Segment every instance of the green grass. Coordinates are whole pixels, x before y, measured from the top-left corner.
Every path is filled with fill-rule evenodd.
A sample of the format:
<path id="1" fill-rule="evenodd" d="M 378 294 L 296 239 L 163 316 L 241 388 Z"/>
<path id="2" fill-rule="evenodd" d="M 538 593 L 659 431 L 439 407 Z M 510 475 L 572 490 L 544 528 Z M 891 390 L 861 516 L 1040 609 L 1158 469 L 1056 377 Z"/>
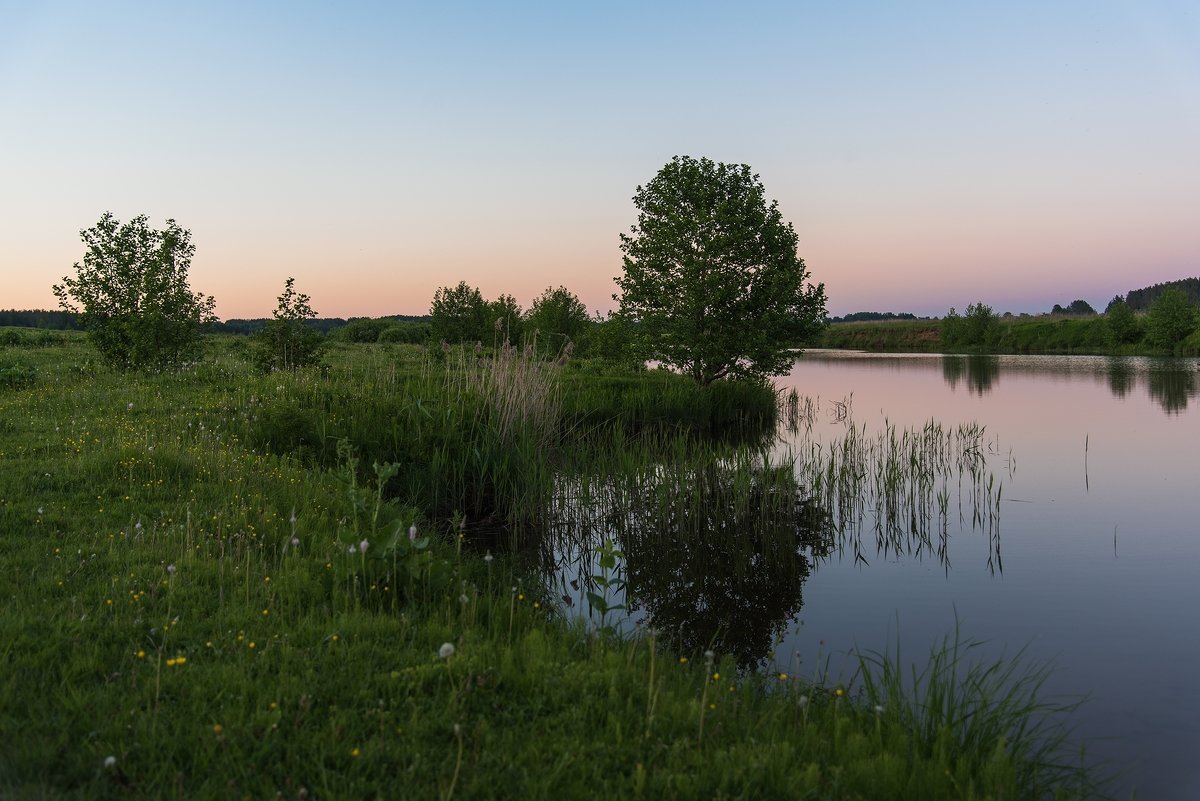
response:
<path id="1" fill-rule="evenodd" d="M 965 736 L 954 714 L 926 708 L 919 697 L 889 691 L 881 714 L 858 687 L 823 687 L 801 677 L 739 673 L 731 656 L 672 652 L 650 634 L 614 639 L 560 618 L 518 554 L 504 551 L 459 514 L 485 494 L 520 509 L 545 475 L 519 422 L 504 434 L 497 397 L 405 346 L 343 346 L 331 350 L 328 369 L 260 376 L 233 339 L 214 340 L 208 361 L 179 374 L 119 375 L 104 370 L 82 339 L 73 336 L 60 347 L 3 352 L 34 372 L 30 383 L 0 387 L 0 562 L 8 578 L 0 620 L 0 796 L 15 798 L 595 798 L 1063 798 L 1087 796 L 1086 775 L 1060 766 L 1041 740 L 1010 737 L 1033 710 L 964 688 L 962 702 L 983 718 L 998 710 L 988 737 Z M 571 436 L 596 429 L 568 423 L 557 430 L 555 448 L 583 447 Z"/>
<path id="2" fill-rule="evenodd" d="M 1144 355 L 1169 355 L 1192 356 L 1200 354 L 1200 329 L 1188 337 L 1171 353 L 1156 348 L 1143 338 L 1133 343 L 1117 344 L 1113 343 L 1104 315 L 1077 317 L 1057 315 L 1042 315 L 1035 317 L 1008 317 L 998 319 L 998 341 L 985 352 L 1012 354 Z M 836 323 L 828 326 L 815 345 L 826 348 L 851 349 L 881 352 L 964 352 L 971 349 L 944 346 L 941 336 L 940 320 L 895 320 L 883 321 Z"/>

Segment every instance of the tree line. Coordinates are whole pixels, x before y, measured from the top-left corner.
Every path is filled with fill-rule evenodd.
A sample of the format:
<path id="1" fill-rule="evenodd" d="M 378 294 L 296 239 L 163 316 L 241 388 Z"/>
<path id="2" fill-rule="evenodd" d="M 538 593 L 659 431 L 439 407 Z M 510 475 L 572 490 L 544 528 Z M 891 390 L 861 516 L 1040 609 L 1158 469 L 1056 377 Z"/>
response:
<path id="1" fill-rule="evenodd" d="M 1109 303 L 1104 314 L 1098 321 L 1103 327 L 1103 336 L 1109 346 L 1115 349 L 1134 346 L 1172 353 L 1178 352 L 1187 339 L 1200 337 L 1200 307 L 1181 289 L 1169 287 L 1159 293 L 1144 313 L 1137 312 L 1119 296 Z M 965 313 L 960 314 L 952 307 L 941 320 L 941 341 L 944 346 L 986 351 L 1003 349 L 1007 329 L 989 304 L 978 302 L 967 306 Z"/>
<path id="2" fill-rule="evenodd" d="M 808 269 L 797 253 L 798 236 L 749 166 L 677 155 L 633 195 L 638 220 L 620 239 L 623 273 L 617 277 L 619 309 L 605 318 L 591 318 L 580 299 L 563 286 L 549 287 L 525 311 L 507 293 L 486 302 L 479 290 L 462 282 L 436 290 L 427 323 L 352 321 L 338 328 L 348 341 L 418 338 L 447 345 L 464 342 L 533 345 L 544 353 L 564 355 L 584 344 L 596 356 L 613 357 L 639 364 L 652 360 L 691 376 L 700 387 L 725 378 L 761 379 L 789 371 L 797 351 L 823 330 L 827 318 L 823 284 L 810 284 Z M 107 211 L 95 226 L 80 232 L 85 248 L 83 262 L 52 288 L 64 313 L 74 315 L 106 362 L 122 370 L 173 369 L 190 364 L 203 354 L 201 335 L 217 324 L 214 297 L 191 291 L 187 275 L 194 249 L 188 231 L 169 218 L 164 229 L 152 228 L 143 214 L 123 224 Z M 308 296 L 297 291 L 289 276 L 271 318 L 254 329 L 257 362 L 265 369 L 292 369 L 315 363 L 324 341 Z"/>

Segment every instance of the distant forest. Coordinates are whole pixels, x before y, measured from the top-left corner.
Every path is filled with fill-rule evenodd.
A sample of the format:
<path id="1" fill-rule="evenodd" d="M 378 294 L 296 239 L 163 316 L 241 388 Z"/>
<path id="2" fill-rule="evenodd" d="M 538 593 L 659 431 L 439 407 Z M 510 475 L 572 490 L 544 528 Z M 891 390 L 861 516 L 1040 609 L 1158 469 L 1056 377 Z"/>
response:
<path id="1" fill-rule="evenodd" d="M 1128 292 L 1124 298 L 1117 296 L 1110 302 L 1109 306 L 1118 301 L 1123 300 L 1132 311 L 1146 311 L 1166 290 L 1177 289 L 1185 293 L 1192 304 L 1200 304 L 1200 278 L 1192 277 L 1174 281 L 1161 283 Z"/>
<path id="2" fill-rule="evenodd" d="M 0 328 L 5 326 L 62 330 L 78 330 L 82 328 L 76 314 L 64 311 L 26 310 L 0 310 Z M 208 330 L 214 333 L 223 333 L 247 335 L 262 329 L 271 318 L 238 319 L 234 318 L 211 325 Z M 373 318 L 319 318 L 306 321 L 309 326 L 321 332 L 326 333 L 345 326 L 356 320 Z M 390 315 L 378 319 L 409 323 L 428 323 L 431 318 L 427 315 Z"/>
<path id="3" fill-rule="evenodd" d="M 24 327 L 63 330 L 77 330 L 81 328 L 75 314 L 64 311 L 20 310 L 0 310 L 0 326 Z"/>
<path id="4" fill-rule="evenodd" d="M 841 322 L 857 322 L 872 321 L 895 320 L 914 320 L 918 319 L 915 315 L 908 313 L 878 312 L 856 312 L 843 316 L 830 318 L 830 322 L 836 323 Z"/>

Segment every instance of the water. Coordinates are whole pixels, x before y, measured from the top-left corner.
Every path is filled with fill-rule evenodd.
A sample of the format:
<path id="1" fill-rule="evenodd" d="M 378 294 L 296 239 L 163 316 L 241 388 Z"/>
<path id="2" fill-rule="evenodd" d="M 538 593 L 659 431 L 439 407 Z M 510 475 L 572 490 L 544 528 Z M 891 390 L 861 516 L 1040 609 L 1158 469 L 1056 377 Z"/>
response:
<path id="1" fill-rule="evenodd" d="M 952 497 L 945 520 L 916 521 L 924 536 L 909 536 L 913 521 L 907 515 L 890 536 L 878 536 L 868 507 L 854 546 L 844 533 L 829 544 L 801 546 L 801 560 L 780 565 L 757 556 L 750 571 L 731 569 L 735 555 L 686 556 L 655 579 L 644 563 L 667 563 L 671 547 L 632 548 L 628 576 L 631 590 L 659 622 L 706 616 L 726 603 L 722 618 L 761 666 L 813 674 L 827 664 L 834 674 L 850 669 L 844 655 L 852 649 L 887 650 L 899 639 L 906 660 L 917 661 L 957 626 L 966 638 L 985 641 L 988 654 L 1051 661 L 1057 669 L 1045 687 L 1046 694 L 1089 698 L 1073 719 L 1090 759 L 1120 774 L 1116 795 L 1158 799 L 1200 799 L 1200 515 L 1200 361 L 1090 357 L 954 357 L 809 351 L 779 384 L 816 401 L 811 427 L 782 435 L 775 454 L 804 453 L 844 440 L 850 424 L 868 438 L 888 425 L 918 430 L 932 420 L 949 429 L 968 423 L 982 425 L 985 469 L 975 482 L 942 482 Z M 625 618 L 631 626 L 646 616 L 645 608 Z"/>

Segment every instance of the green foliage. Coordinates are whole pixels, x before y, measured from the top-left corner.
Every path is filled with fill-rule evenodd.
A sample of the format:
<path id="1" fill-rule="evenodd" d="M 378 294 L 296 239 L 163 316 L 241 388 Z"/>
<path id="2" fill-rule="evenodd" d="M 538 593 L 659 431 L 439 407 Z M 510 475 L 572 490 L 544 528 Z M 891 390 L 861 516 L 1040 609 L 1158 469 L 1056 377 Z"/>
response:
<path id="1" fill-rule="evenodd" d="M 424 344 L 430 340 L 431 326 L 425 323 L 398 321 L 388 326 L 380 331 L 378 337 L 378 343 L 391 343 Z"/>
<path id="2" fill-rule="evenodd" d="M 6 363 L 0 362 L 0 389 L 23 389 L 33 385 L 37 377 L 37 371 L 33 366 L 16 363 Z"/>
<path id="3" fill-rule="evenodd" d="M 1118 297 L 1107 306 L 1105 314 L 1106 325 L 1114 345 L 1124 345 L 1134 343 L 1142 337 L 1142 328 L 1140 322 L 1126 303 Z"/>
<path id="4" fill-rule="evenodd" d="M 944 339 L 944 320 L 890 320 L 854 323 L 833 323 L 827 327 L 817 341 L 817 346 L 824 348 L 841 348 L 874 351 L 907 352 L 933 352 L 941 349 Z"/>
<path id="5" fill-rule="evenodd" d="M 372 319 L 368 318 L 353 318 L 346 325 L 333 330 L 329 335 L 330 340 L 358 343 L 373 343 L 378 342 L 383 331 L 396 325 L 395 321 L 385 318 Z"/>
<path id="6" fill-rule="evenodd" d="M 149 228 L 146 215 L 139 215 L 124 225 L 107 211 L 95 226 L 80 232 L 86 249 L 82 265 L 75 263 L 76 277 L 67 276 L 52 288 L 64 311 L 80 314 L 81 322 L 106 364 L 122 370 L 176 368 L 199 357 L 203 350 L 202 331 L 205 324 L 215 321 L 215 299 L 190 291 L 187 275 L 194 249 L 188 231 L 169 218 L 165 230 Z"/>
<path id="7" fill-rule="evenodd" d="M 997 344 L 1001 333 L 999 319 L 989 305 L 980 302 L 968 305 L 965 315 L 959 316 L 953 307 L 942 320 L 941 339 L 946 346 L 968 348 L 981 350 L 994 348 Z"/>
<path id="8" fill-rule="evenodd" d="M 1179 280 L 1161 283 L 1129 291 L 1124 299 L 1134 312 L 1147 311 L 1162 294 L 1169 290 L 1175 290 L 1182 291 L 1193 304 L 1200 304 L 1200 278 L 1192 277 Z"/>
<path id="9" fill-rule="evenodd" d="M 558 353 L 569 343 L 579 343 L 591 323 L 586 307 L 576 296 L 564 287 L 548 288 L 534 301 L 525 318 L 525 331 L 538 331 L 538 342 L 551 353 Z"/>
<path id="10" fill-rule="evenodd" d="M 1160 294 L 1151 306 L 1146 319 L 1147 337 L 1151 344 L 1160 348 L 1172 350 L 1197 328 L 1197 309 L 1182 290 L 1168 289 Z"/>
<path id="11" fill-rule="evenodd" d="M 308 326 L 307 321 L 317 315 L 311 307 L 309 295 L 294 292 L 294 278 L 290 277 L 286 279 L 284 292 L 279 296 L 277 308 L 273 312 L 273 318 L 255 336 L 257 346 L 256 363 L 262 371 L 292 370 L 317 364 L 323 342 L 320 334 Z"/>
<path id="12" fill-rule="evenodd" d="M 526 329 L 522 309 L 511 294 L 503 294 L 488 304 L 487 316 L 493 327 L 495 333 L 494 340 L 501 345 L 505 341 L 515 344 L 519 344 L 523 342 Z"/>
<path id="13" fill-rule="evenodd" d="M 826 314 L 824 284 L 805 284 L 809 272 L 796 252 L 798 238 L 791 224 L 784 222 L 775 201 L 766 203 L 763 185 L 747 165 L 717 164 L 710 160 L 676 156 L 645 186 L 639 186 L 633 199 L 639 214 L 630 234 L 621 234 L 624 274 L 617 278 L 621 314 L 636 323 L 636 341 L 642 355 L 683 371 L 703 386 L 725 376 L 766 376 L 782 374 L 790 368 L 797 350 L 820 332 Z"/>
<path id="14" fill-rule="evenodd" d="M 1054 305 L 1051 314 L 1059 315 L 1060 314 L 1067 315 L 1088 316 L 1097 314 L 1095 309 L 1088 303 L 1084 300 L 1078 299 L 1073 301 L 1065 308 L 1058 304 Z"/>
<path id="15" fill-rule="evenodd" d="M 635 327 L 627 318 L 611 311 L 608 316 L 603 318 L 598 315 L 591 323 L 582 342 L 582 355 L 636 370 L 643 369 L 644 363 L 638 356 L 634 347 Z"/>
<path id="16" fill-rule="evenodd" d="M 461 281 L 454 288 L 442 287 L 436 290 L 430 310 L 431 324 L 431 337 L 435 342 L 442 341 L 453 344 L 480 342 L 491 339 L 495 324 L 488 321 L 488 307 L 478 289 L 471 287 Z"/>

